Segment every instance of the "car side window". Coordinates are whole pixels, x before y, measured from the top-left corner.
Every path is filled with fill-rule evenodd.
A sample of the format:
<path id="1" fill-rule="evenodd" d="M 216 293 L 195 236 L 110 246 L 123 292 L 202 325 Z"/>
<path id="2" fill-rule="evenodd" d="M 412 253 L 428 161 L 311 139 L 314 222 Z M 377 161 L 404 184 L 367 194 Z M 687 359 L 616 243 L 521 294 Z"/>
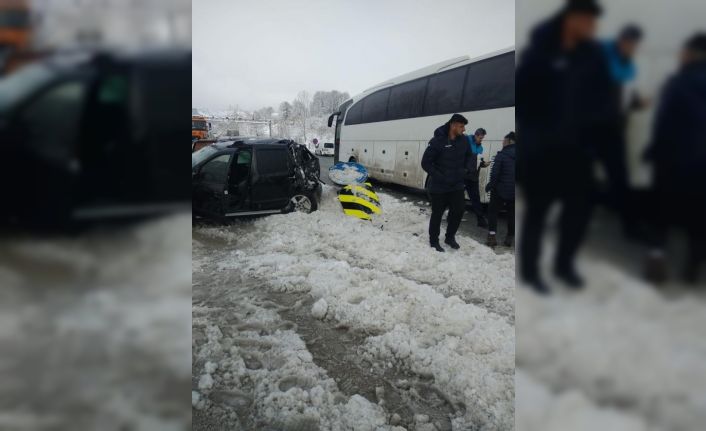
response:
<path id="1" fill-rule="evenodd" d="M 288 158 L 288 154 L 285 148 L 281 149 L 265 149 L 257 151 L 256 155 L 258 174 L 264 176 L 285 175 L 289 173 Z"/>
<path id="2" fill-rule="evenodd" d="M 252 155 L 251 151 L 247 150 L 241 150 L 237 155 L 237 160 L 233 164 L 231 168 L 232 174 L 230 179 L 231 183 L 236 185 L 241 183 L 243 181 L 248 179 L 250 172 L 250 170 Z"/>
<path id="3" fill-rule="evenodd" d="M 230 154 L 222 154 L 210 160 L 203 165 L 200 170 L 201 179 L 204 181 L 218 183 L 225 183 L 227 179 L 229 166 L 232 155 Z"/>
<path id="4" fill-rule="evenodd" d="M 80 135 L 81 120 L 84 110 L 86 94 L 86 84 L 82 81 L 69 81 L 59 84 L 46 91 L 24 108 L 19 115 L 26 128 L 28 146 L 40 151 L 47 156 L 56 159 L 71 159 L 76 153 L 78 139 Z"/>

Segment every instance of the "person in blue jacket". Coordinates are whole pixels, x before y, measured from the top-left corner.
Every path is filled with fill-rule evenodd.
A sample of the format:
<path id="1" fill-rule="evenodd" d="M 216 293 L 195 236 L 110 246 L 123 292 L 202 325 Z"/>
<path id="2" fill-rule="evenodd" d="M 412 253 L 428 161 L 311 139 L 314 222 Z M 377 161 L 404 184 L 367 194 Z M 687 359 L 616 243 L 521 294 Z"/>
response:
<path id="1" fill-rule="evenodd" d="M 477 216 L 477 223 L 479 227 L 488 227 L 488 223 L 483 213 L 482 205 L 480 200 L 479 183 L 479 171 L 477 168 L 473 174 L 467 177 L 465 181 L 465 187 L 469 197 L 471 205 L 471 211 Z M 473 163 L 477 166 L 477 158 L 483 154 L 484 149 L 482 143 L 487 134 L 486 130 L 482 128 L 478 128 L 473 135 L 467 137 L 472 154 Z M 483 161 L 479 167 L 480 168 L 487 167 Z"/>
<path id="2" fill-rule="evenodd" d="M 448 122 L 435 130 L 434 136 L 430 141 L 422 157 L 421 166 L 429 175 L 428 190 L 431 198 L 432 212 L 429 225 L 430 246 L 440 252 L 446 251 L 439 245 L 440 223 L 445 210 L 449 207 L 445 243 L 454 249 L 458 249 L 459 245 L 454 238 L 459 227 L 464 211 L 464 180 L 468 175 L 472 175 L 476 168 L 470 146 L 464 134 L 465 126 L 468 122 L 466 118 L 459 114 L 454 114 Z"/>
<path id="3" fill-rule="evenodd" d="M 632 192 L 629 186 L 627 170 L 626 137 L 629 112 L 641 109 L 647 106 L 648 102 L 644 99 L 632 88 L 638 72 L 634 59 L 643 37 L 643 33 L 640 27 L 634 24 L 630 24 L 623 27 L 616 39 L 601 42 L 602 50 L 607 63 L 612 81 L 612 93 L 610 98 L 615 110 L 619 113 L 614 124 L 606 129 L 601 138 L 595 141 L 596 159 L 603 167 L 607 176 L 607 188 L 603 196 L 605 203 L 616 210 L 620 216 L 624 234 L 628 237 L 634 238 L 639 236 L 636 227 L 636 214 L 631 210 Z"/>

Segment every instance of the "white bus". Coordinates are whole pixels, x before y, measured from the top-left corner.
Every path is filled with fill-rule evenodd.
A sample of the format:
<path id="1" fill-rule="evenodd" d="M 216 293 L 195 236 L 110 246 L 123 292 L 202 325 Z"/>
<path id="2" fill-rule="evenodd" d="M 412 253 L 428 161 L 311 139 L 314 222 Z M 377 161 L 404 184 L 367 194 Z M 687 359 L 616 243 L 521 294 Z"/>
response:
<path id="1" fill-rule="evenodd" d="M 357 161 L 368 169 L 370 177 L 383 182 L 392 183 L 425 190 L 428 177 L 421 167 L 421 158 L 436 128 L 446 123 L 453 113 L 460 113 L 468 119 L 467 133 L 471 134 L 480 126 L 487 131 L 482 158 L 489 162 L 501 148 L 503 137 L 515 128 L 515 53 L 513 47 L 473 59 L 466 56 L 439 63 L 381 83 L 346 101 L 329 119 L 329 128 L 335 123 L 334 161 Z"/>

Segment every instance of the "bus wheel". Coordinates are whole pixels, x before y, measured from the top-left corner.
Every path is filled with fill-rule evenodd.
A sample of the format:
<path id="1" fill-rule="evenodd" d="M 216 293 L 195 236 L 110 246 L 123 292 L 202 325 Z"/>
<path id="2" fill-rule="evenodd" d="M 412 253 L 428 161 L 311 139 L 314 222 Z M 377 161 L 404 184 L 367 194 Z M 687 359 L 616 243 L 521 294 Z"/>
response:
<path id="1" fill-rule="evenodd" d="M 429 190 L 430 176 L 427 176 L 426 180 L 425 181 L 425 185 L 424 187 L 428 201 L 431 203 L 431 195 Z"/>

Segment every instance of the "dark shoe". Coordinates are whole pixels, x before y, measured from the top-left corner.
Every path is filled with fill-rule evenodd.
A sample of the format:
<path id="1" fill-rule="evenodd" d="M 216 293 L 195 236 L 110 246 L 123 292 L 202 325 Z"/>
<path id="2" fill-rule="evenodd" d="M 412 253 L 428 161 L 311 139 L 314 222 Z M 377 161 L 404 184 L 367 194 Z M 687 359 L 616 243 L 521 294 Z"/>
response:
<path id="1" fill-rule="evenodd" d="M 571 289 L 580 289 L 584 287 L 584 282 L 582 278 L 578 274 L 574 268 L 564 268 L 560 269 L 555 269 L 555 276 L 568 285 Z"/>
<path id="2" fill-rule="evenodd" d="M 513 235 L 509 235 L 504 239 L 503 244 L 506 247 L 511 247 L 514 239 L 514 237 Z"/>
<path id="3" fill-rule="evenodd" d="M 534 278 L 525 280 L 525 283 L 527 283 L 533 291 L 541 295 L 546 296 L 552 293 L 547 284 L 545 284 L 543 280 L 538 277 Z"/>
<path id="4" fill-rule="evenodd" d="M 656 284 L 660 284 L 664 283 L 667 279 L 667 268 L 665 256 L 661 254 L 659 255 L 650 255 L 647 259 L 645 265 L 645 272 L 644 272 L 646 280 L 652 283 Z"/>
<path id="5" fill-rule="evenodd" d="M 449 245 L 451 248 L 455 249 L 459 249 L 460 247 L 460 245 L 456 242 L 454 238 L 452 238 L 446 237 L 445 242 L 445 244 Z"/>
<path id="6" fill-rule="evenodd" d="M 438 252 L 445 252 L 445 251 L 440 245 L 438 241 L 434 242 L 431 242 L 430 245 L 433 248 Z"/>
<path id="7" fill-rule="evenodd" d="M 486 228 L 488 227 L 488 223 L 485 217 L 481 216 L 478 216 L 477 226 L 482 228 Z"/>
<path id="8" fill-rule="evenodd" d="M 486 245 L 491 248 L 493 248 L 497 246 L 497 242 L 496 235 L 494 234 L 488 234 L 486 242 Z"/>

